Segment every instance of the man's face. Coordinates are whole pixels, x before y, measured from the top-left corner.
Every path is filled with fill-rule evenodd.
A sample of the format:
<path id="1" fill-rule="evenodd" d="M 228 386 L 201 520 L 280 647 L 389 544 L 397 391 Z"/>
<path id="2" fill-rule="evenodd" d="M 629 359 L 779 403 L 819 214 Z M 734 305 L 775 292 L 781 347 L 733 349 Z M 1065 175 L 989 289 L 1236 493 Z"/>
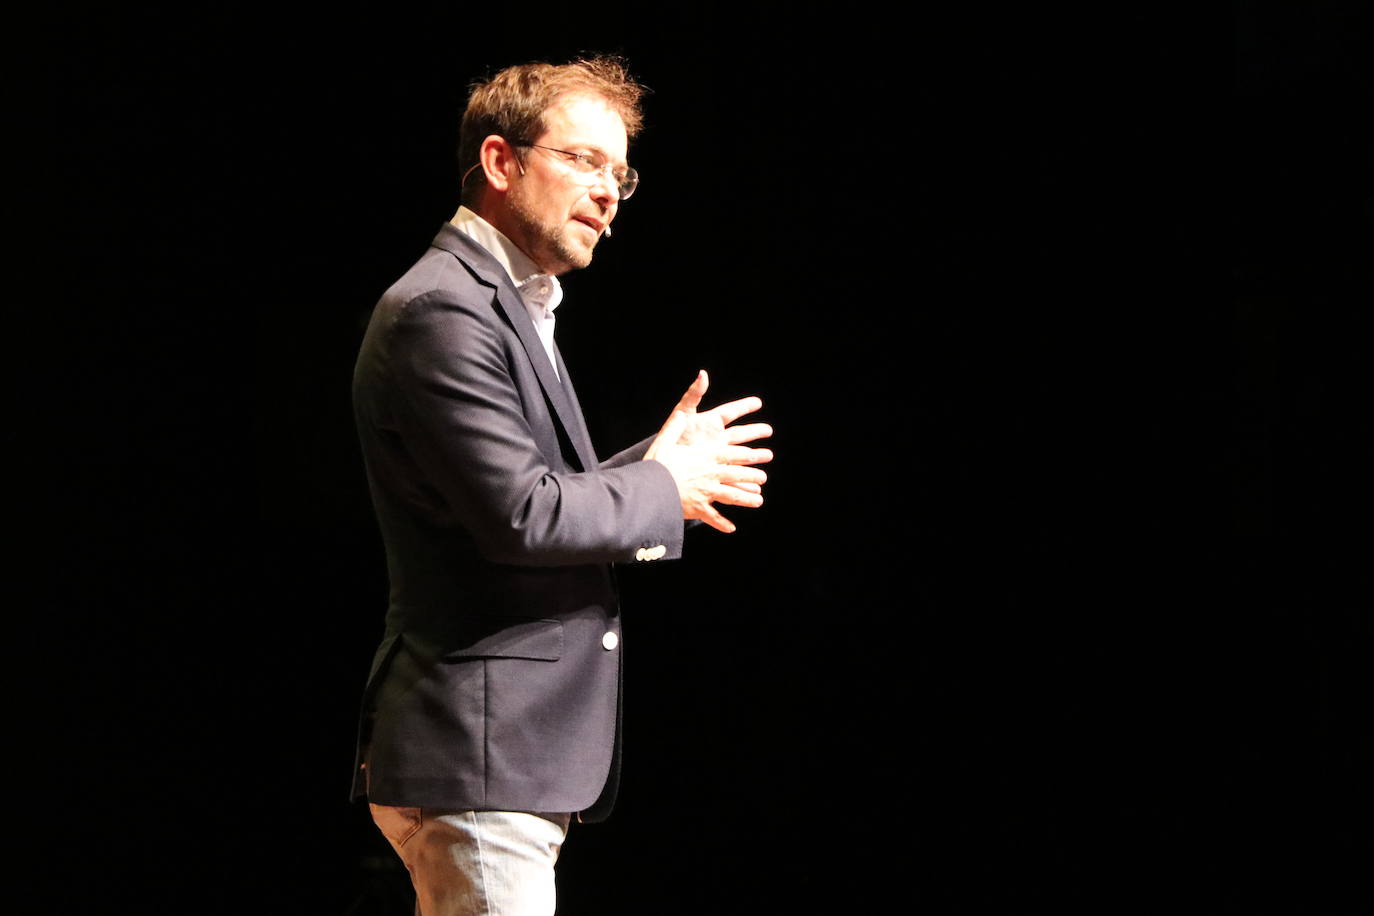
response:
<path id="1" fill-rule="evenodd" d="M 517 151 L 524 171 L 513 176 L 506 200 L 510 222 L 505 233 L 546 272 L 555 275 L 589 265 L 597 241 L 618 210 L 618 196 L 614 182 L 603 173 L 592 177 L 578 172 L 567 156 L 544 149 L 522 147 Z M 626 166 L 627 136 L 623 121 L 598 95 L 571 94 L 562 97 L 545 112 L 546 130 L 542 136 L 528 139 L 539 145 L 586 155 L 599 164 L 608 163 L 618 170 Z"/>

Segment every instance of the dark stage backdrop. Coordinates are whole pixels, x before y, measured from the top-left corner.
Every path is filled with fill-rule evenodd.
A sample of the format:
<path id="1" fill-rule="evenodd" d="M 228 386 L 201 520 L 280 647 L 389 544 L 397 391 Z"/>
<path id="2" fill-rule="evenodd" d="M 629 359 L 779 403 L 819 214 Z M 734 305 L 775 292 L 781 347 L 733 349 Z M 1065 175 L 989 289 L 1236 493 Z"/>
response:
<path id="1" fill-rule="evenodd" d="M 764 509 L 733 511 L 739 532 L 691 531 L 682 562 L 624 570 L 627 704 L 624 788 L 610 823 L 574 828 L 560 867 L 561 914 L 873 912 L 948 912 L 1122 911 L 1173 900 L 1196 875 L 1233 902 L 1291 892 L 1307 912 L 1339 912 L 1354 858 L 1355 770 L 1370 748 L 1356 704 L 1369 621 L 1354 600 L 1359 558 L 1330 513 L 1359 475 L 1352 449 L 1357 316 L 1349 292 L 1368 218 L 1367 148 L 1347 125 L 1369 102 L 1369 72 L 1352 51 L 1359 21 L 1339 3 L 1299 15 L 1249 3 L 1237 18 L 1234 97 L 1226 21 L 1181 21 L 1153 13 L 987 9 L 893 21 L 729 7 L 399 12 L 323 10 L 307 21 L 214 14 L 82 18 L 62 65 L 51 65 L 57 201 L 45 232 L 66 240 L 47 279 L 87 307 L 55 321 L 61 361 L 21 354 L 51 399 L 24 399 L 24 426 L 54 446 L 42 495 L 54 564 L 44 602 L 62 635 L 38 682 L 67 712 L 31 725 L 53 806 L 99 812 L 76 832 L 111 867 L 98 892 L 174 912 L 407 913 L 406 876 L 347 791 L 356 708 L 386 603 L 385 568 L 350 418 L 351 367 L 371 306 L 457 207 L 456 132 L 469 82 L 513 62 L 619 52 L 653 92 L 631 159 L 644 179 L 590 268 L 568 277 L 557 331 L 598 449 L 607 454 L 655 430 L 698 367 L 711 371 L 711 402 L 758 393 L 777 432 Z M 1236 834 L 1293 836 L 1305 836 L 1322 868 L 1316 889 L 1283 854 L 1261 872 L 1222 864 Z"/>

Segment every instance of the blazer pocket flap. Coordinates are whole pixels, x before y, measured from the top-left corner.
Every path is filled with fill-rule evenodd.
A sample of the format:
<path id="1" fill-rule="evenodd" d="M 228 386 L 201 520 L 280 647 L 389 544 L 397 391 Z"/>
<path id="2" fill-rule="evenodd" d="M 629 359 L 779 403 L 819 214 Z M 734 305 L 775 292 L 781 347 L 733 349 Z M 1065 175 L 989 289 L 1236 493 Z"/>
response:
<path id="1" fill-rule="evenodd" d="M 465 646 L 447 653 L 448 658 L 512 658 L 542 661 L 557 661 L 561 657 L 563 645 L 563 625 L 560 620 L 513 617 L 483 618 L 482 624 L 483 634 Z"/>

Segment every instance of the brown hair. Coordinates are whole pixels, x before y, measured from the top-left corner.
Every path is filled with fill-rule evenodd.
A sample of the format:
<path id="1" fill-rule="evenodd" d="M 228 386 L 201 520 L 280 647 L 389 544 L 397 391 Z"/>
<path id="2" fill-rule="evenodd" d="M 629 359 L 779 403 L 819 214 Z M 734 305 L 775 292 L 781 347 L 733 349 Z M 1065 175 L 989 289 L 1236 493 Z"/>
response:
<path id="1" fill-rule="evenodd" d="M 631 78 L 622 59 L 608 56 L 599 56 L 560 65 L 533 63 L 508 67 L 486 81 L 474 83 L 461 124 L 458 156 L 460 172 L 464 177 L 462 198 L 465 203 L 471 203 L 485 183 L 485 175 L 477 166 L 480 147 L 486 137 L 495 133 L 511 142 L 534 140 L 546 130 L 543 114 L 564 94 L 582 91 L 599 96 L 622 118 L 628 136 L 634 138 L 642 127 L 641 98 L 647 90 Z"/>

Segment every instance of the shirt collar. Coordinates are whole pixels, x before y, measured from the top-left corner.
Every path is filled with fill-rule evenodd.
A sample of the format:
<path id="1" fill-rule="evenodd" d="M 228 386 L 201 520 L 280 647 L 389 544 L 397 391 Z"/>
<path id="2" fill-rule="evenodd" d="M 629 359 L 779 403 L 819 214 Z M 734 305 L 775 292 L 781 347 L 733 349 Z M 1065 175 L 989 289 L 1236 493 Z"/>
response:
<path id="1" fill-rule="evenodd" d="M 449 222 L 459 230 L 474 240 L 496 258 L 506 271 L 527 306 L 534 306 L 552 312 L 562 300 L 562 288 L 557 277 L 540 271 L 532 259 L 502 233 L 475 212 L 463 205 Z"/>

